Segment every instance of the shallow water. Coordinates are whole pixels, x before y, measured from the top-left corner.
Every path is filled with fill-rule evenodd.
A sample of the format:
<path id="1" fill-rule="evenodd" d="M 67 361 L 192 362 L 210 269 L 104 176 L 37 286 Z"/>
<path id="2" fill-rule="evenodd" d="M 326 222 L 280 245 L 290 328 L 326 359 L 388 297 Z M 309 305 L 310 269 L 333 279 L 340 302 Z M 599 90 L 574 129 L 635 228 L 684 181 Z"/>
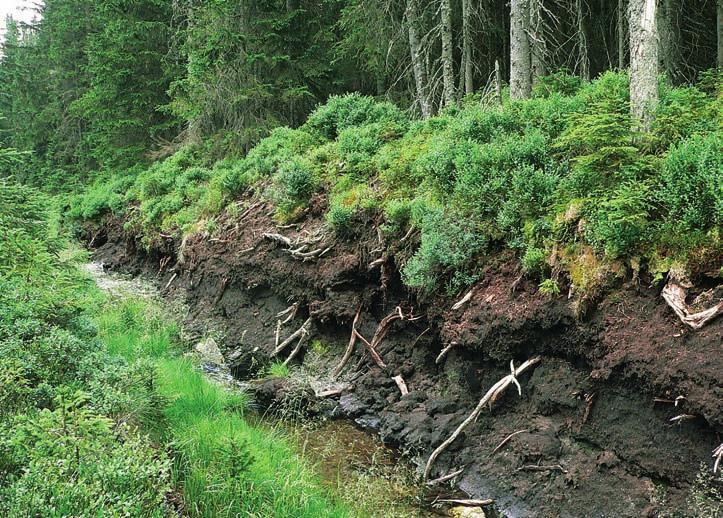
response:
<path id="1" fill-rule="evenodd" d="M 358 516 L 364 516 L 425 518 L 446 515 L 432 508 L 431 503 L 439 491 L 434 492 L 420 484 L 411 463 L 401 458 L 399 452 L 385 445 L 373 435 L 360 429 L 348 420 L 321 420 L 279 419 L 269 416 L 255 415 L 249 419 L 261 426 L 280 429 L 296 444 L 300 454 L 316 472 L 326 487 L 339 499 L 360 508 Z M 100 288 L 115 297 L 135 297 L 150 298 L 159 297 L 158 290 L 149 282 L 126 275 L 106 272 L 100 262 L 86 263 L 83 268 L 94 280 Z M 227 387 L 231 390 L 243 390 L 246 383 L 234 379 L 226 367 L 200 361 L 199 367 L 210 379 Z"/>

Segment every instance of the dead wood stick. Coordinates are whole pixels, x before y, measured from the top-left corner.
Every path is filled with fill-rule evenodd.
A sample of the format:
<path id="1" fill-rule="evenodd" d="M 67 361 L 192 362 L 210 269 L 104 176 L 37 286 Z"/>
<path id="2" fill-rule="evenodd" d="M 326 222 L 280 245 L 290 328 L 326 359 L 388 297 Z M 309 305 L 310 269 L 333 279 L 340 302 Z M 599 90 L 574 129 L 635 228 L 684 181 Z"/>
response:
<path id="1" fill-rule="evenodd" d="M 546 471 L 560 471 L 563 473 L 568 473 L 568 471 L 558 464 L 559 465 L 525 465 L 520 467 L 515 471 L 539 471 L 537 472 Z"/>
<path id="2" fill-rule="evenodd" d="M 470 290 L 465 296 L 456 303 L 450 308 L 454 311 L 459 309 L 466 304 L 470 300 L 472 296 L 473 290 Z"/>
<path id="3" fill-rule="evenodd" d="M 427 485 L 430 486 L 436 485 L 445 482 L 454 478 L 459 475 L 463 472 L 465 468 L 464 467 L 457 470 L 427 482 Z"/>
<path id="4" fill-rule="evenodd" d="M 521 389 L 515 377 L 517 377 L 528 369 L 541 361 L 541 357 L 533 357 L 515 369 L 513 364 L 511 364 L 511 373 L 500 380 L 494 385 L 488 391 L 482 398 L 474 410 L 443 443 L 432 452 L 426 464 L 424 472 L 424 480 L 428 479 L 433 465 L 438 456 L 473 422 L 474 422 L 485 407 L 493 402 L 510 384 L 515 383 L 518 388 L 518 391 L 521 395 Z"/>
<path id="5" fill-rule="evenodd" d="M 263 233 L 262 236 L 266 239 L 268 239 L 284 245 L 287 247 L 291 247 L 292 243 L 291 239 L 287 237 L 277 233 Z"/>
<path id="6" fill-rule="evenodd" d="M 490 499 L 436 499 L 435 502 L 438 503 L 448 503 L 457 504 L 463 506 L 469 506 L 473 507 L 490 505 L 494 503 L 494 500 Z"/>
<path id="7" fill-rule="evenodd" d="M 673 282 L 668 282 L 662 292 L 662 297 L 673 310 L 683 323 L 694 329 L 700 329 L 709 321 L 713 319 L 721 313 L 723 313 L 723 301 L 701 312 L 692 313 L 690 308 L 685 301 L 686 295 L 686 290 L 679 285 Z"/>
<path id="8" fill-rule="evenodd" d="M 301 349 L 303 345 L 307 340 L 310 335 L 310 332 L 304 328 L 295 348 L 294 348 L 290 354 L 283 363 L 283 365 L 288 365 L 293 358 L 298 354 Z"/>
<path id="9" fill-rule="evenodd" d="M 297 303 L 293 304 L 291 308 L 293 309 L 281 323 L 283 325 L 291 321 L 295 318 L 298 311 L 299 305 L 298 301 Z"/>
<path id="10" fill-rule="evenodd" d="M 283 350 L 294 340 L 305 333 L 308 333 L 308 328 L 311 323 L 311 317 L 309 317 L 299 329 L 298 329 L 288 337 L 280 344 L 276 347 L 272 353 L 272 356 L 275 356 Z"/>
<path id="11" fill-rule="evenodd" d="M 167 290 L 170 286 L 177 276 L 177 272 L 175 272 L 166 284 L 164 289 Z"/>
<path id="12" fill-rule="evenodd" d="M 361 314 L 361 303 L 358 308 L 352 324 L 352 330 L 349 343 L 342 358 L 340 362 L 337 366 L 332 373 L 332 378 L 337 378 L 347 363 L 353 352 L 357 337 L 356 327 L 360 320 Z"/>
<path id="13" fill-rule="evenodd" d="M 511 433 L 497 445 L 489 455 L 489 457 L 492 457 L 496 453 L 503 447 L 515 436 L 522 433 L 529 432 L 528 428 Z"/>
<path id="14" fill-rule="evenodd" d="M 446 355 L 446 354 L 458 343 L 453 341 L 443 349 L 437 357 L 435 361 L 435 364 L 439 364 L 441 361 Z"/>
<path id="15" fill-rule="evenodd" d="M 409 394 L 409 391 L 407 386 L 402 376 L 398 375 L 391 378 L 395 381 L 395 382 L 400 390 L 402 396 L 405 396 Z"/>

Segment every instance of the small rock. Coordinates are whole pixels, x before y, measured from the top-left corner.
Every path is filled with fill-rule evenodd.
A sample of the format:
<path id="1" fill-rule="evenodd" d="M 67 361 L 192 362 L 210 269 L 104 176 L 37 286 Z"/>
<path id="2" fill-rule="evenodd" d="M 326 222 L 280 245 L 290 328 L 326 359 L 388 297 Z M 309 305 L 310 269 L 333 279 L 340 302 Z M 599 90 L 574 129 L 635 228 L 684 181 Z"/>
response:
<path id="1" fill-rule="evenodd" d="M 201 357 L 202 361 L 222 366 L 225 365 L 225 361 L 216 341 L 212 338 L 208 338 L 196 344 L 194 348 Z"/>
<path id="2" fill-rule="evenodd" d="M 485 513 L 481 507 L 472 507 L 459 506 L 449 509 L 449 516 L 456 518 L 486 518 Z"/>

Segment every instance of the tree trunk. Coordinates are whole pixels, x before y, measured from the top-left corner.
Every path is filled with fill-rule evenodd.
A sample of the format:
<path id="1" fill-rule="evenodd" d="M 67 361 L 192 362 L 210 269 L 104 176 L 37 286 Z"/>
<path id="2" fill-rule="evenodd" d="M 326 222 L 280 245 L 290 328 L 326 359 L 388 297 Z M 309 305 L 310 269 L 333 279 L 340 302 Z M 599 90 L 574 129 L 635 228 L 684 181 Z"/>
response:
<path id="1" fill-rule="evenodd" d="M 530 0 L 530 32 L 529 32 L 531 52 L 531 70 L 533 83 L 546 74 L 546 67 L 545 63 L 546 55 L 546 48 L 542 17 L 542 0 Z"/>
<path id="2" fill-rule="evenodd" d="M 575 0 L 575 5 L 577 29 L 577 39 L 578 55 L 579 73 L 582 78 L 586 80 L 590 80 L 590 64 L 588 50 L 588 39 L 587 26 L 585 22 L 585 11 L 586 5 L 583 0 Z"/>
<path id="3" fill-rule="evenodd" d="M 417 101 L 419 102 L 421 111 L 424 118 L 429 118 L 432 114 L 432 109 L 429 98 L 428 91 L 428 81 L 425 64 L 423 60 L 421 46 L 418 31 L 419 16 L 418 15 L 417 0 L 407 0 L 406 13 L 410 51 L 413 73 L 415 82 Z"/>
<path id="4" fill-rule="evenodd" d="M 628 12 L 630 39 L 630 93 L 631 113 L 638 124 L 640 131 L 649 131 L 651 127 L 653 116 L 658 100 L 658 88 L 657 77 L 659 60 L 658 51 L 658 35 L 656 9 L 656 0 L 630 0 Z"/>
<path id="5" fill-rule="evenodd" d="M 678 67 L 680 63 L 680 34 L 678 28 L 678 10 L 676 4 L 676 0 L 662 0 L 659 11 L 658 23 L 660 36 L 660 46 L 659 50 L 661 62 L 661 67 L 670 81 L 675 82 L 678 72 Z"/>
<path id="6" fill-rule="evenodd" d="M 617 15 L 617 34 L 618 68 L 621 71 L 625 69 L 625 10 L 625 0 L 618 0 Z"/>
<path id="7" fill-rule="evenodd" d="M 473 81 L 472 50 L 471 33 L 471 0 L 462 0 L 462 21 L 463 43 L 463 52 L 464 88 L 465 94 L 470 94 L 474 92 Z"/>
<path id="8" fill-rule="evenodd" d="M 529 0 L 511 0 L 510 29 L 510 94 L 512 99 L 526 99 L 530 97 L 532 85 L 531 76 L 531 56 L 528 36 L 529 22 Z"/>
<path id="9" fill-rule="evenodd" d="M 442 23 L 441 28 L 442 52 L 443 91 L 443 97 L 445 106 L 453 105 L 455 98 L 455 92 L 453 60 L 452 33 L 451 0 L 441 0 L 441 19 Z"/>

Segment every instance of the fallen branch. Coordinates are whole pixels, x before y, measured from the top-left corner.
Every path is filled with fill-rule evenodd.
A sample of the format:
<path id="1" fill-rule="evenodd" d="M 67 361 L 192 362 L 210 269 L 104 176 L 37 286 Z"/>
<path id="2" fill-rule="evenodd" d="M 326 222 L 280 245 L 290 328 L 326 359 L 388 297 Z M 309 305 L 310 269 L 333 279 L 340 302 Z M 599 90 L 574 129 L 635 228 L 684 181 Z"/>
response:
<path id="1" fill-rule="evenodd" d="M 529 432 L 529 429 L 523 429 L 510 434 L 497 445 L 489 455 L 489 458 L 493 456 L 502 448 L 515 436 L 519 434 Z"/>
<path id="2" fill-rule="evenodd" d="M 311 317 L 309 317 L 299 329 L 298 329 L 277 346 L 276 346 L 272 354 L 273 357 L 282 351 L 294 340 L 305 333 L 308 334 L 309 330 L 308 329 L 311 324 Z"/>
<path id="3" fill-rule="evenodd" d="M 559 471 L 566 474 L 568 471 L 558 464 L 559 465 L 525 465 L 520 467 L 515 471 L 534 471 L 538 472 L 547 471 Z"/>
<path id="4" fill-rule="evenodd" d="M 402 376 L 398 375 L 391 378 L 395 381 L 395 382 L 400 390 L 402 397 L 408 395 L 409 391 L 407 386 Z"/>
<path id="5" fill-rule="evenodd" d="M 477 419 L 479 415 L 488 404 L 491 405 L 504 391 L 509 385 L 513 383 L 517 386 L 519 395 L 521 395 L 521 388 L 516 378 L 528 369 L 541 361 L 541 357 L 533 357 L 515 369 L 511 361 L 511 373 L 500 380 L 485 394 L 471 414 L 461 423 L 451 436 L 432 452 L 426 464 L 424 472 L 424 480 L 428 479 L 433 465 L 438 456 L 473 422 Z"/>
<path id="6" fill-rule="evenodd" d="M 442 350 L 437 357 L 435 361 L 435 364 L 439 364 L 446 355 L 446 354 L 458 343 L 453 341 Z"/>
<path id="7" fill-rule="evenodd" d="M 426 484 L 429 486 L 440 484 L 452 479 L 459 475 L 463 472 L 465 468 L 464 467 L 457 470 L 427 482 Z"/>
<path id="8" fill-rule="evenodd" d="M 662 296 L 667 303 L 673 310 L 683 323 L 694 329 L 699 329 L 707 323 L 723 312 L 723 301 L 703 311 L 693 313 L 685 301 L 686 295 L 686 290 L 681 286 L 672 282 L 668 282 L 662 292 Z"/>
<path id="9" fill-rule="evenodd" d="M 451 310 L 455 311 L 459 309 L 466 304 L 470 300 L 472 296 L 473 290 L 470 290 L 465 296 L 452 306 Z"/>

